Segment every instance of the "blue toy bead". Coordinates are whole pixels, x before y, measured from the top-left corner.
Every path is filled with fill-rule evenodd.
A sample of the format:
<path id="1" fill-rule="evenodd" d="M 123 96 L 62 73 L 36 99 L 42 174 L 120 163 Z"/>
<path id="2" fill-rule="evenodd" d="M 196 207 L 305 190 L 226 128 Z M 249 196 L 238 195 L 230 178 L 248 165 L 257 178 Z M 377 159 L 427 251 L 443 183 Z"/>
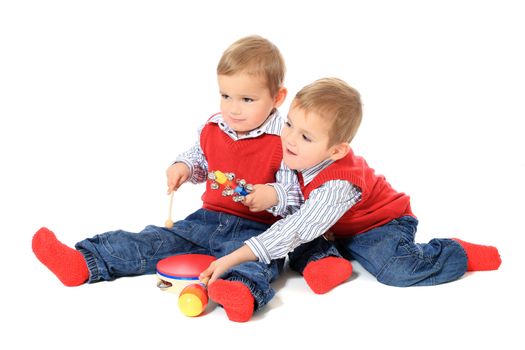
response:
<path id="1" fill-rule="evenodd" d="M 236 187 L 234 191 L 239 194 L 239 195 L 244 196 L 248 195 L 248 193 L 245 188 L 239 185 L 239 186 Z"/>

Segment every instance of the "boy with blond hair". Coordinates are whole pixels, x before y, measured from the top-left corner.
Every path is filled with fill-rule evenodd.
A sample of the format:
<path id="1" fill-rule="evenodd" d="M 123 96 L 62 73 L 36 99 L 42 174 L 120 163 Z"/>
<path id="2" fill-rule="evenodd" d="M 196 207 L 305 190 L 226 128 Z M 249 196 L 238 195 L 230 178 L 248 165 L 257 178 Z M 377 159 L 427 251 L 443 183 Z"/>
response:
<path id="1" fill-rule="evenodd" d="M 283 121 L 277 109 L 284 101 L 288 91 L 284 88 L 285 63 L 277 47 L 268 40 L 258 36 L 248 36 L 237 41 L 225 50 L 216 69 L 220 95 L 220 112 L 212 116 L 202 128 L 195 146 L 178 156 L 175 161 L 167 170 L 168 193 L 177 190 L 184 182 L 201 183 L 207 180 L 208 172 L 219 170 L 235 173 L 237 179 L 245 179 L 251 183 L 259 184 L 246 199 L 247 206 L 221 195 L 222 191 L 212 189 L 209 180 L 202 198 L 203 207 L 169 228 L 150 225 L 138 234 L 121 230 L 108 232 L 80 241 L 72 248 L 60 242 L 51 231 L 44 227 L 33 236 L 32 247 L 37 258 L 55 274 L 65 286 L 74 286 L 101 281 L 109 281 L 121 277 L 155 273 L 157 263 L 168 256 L 187 253 L 223 256 L 242 246 L 243 242 L 263 232 L 290 208 L 300 205 L 301 196 L 293 190 L 298 188 L 296 174 L 282 163 L 282 150 L 279 136 Z M 263 307 L 275 294 L 270 285 L 282 270 L 283 259 L 277 259 L 271 262 L 249 262 L 235 267 L 222 277 L 222 282 L 209 287 L 210 297 L 222 305 L 232 321 L 246 321 L 254 311 Z M 232 295 L 244 301 L 243 307 L 251 310 L 249 315 L 237 313 L 229 304 Z"/>
<path id="2" fill-rule="evenodd" d="M 250 239 L 238 250 L 214 262 L 201 274 L 201 278 L 211 277 L 210 284 L 227 269 L 243 261 L 258 261 L 267 262 L 284 257 L 288 252 L 299 253 L 303 260 L 308 258 L 309 250 L 307 243 L 329 231 L 333 234 L 337 246 L 344 256 L 356 260 L 380 282 L 391 286 L 411 286 L 434 285 L 459 279 L 467 271 L 495 270 L 499 268 L 501 261 L 497 248 L 469 243 L 456 238 L 448 239 L 433 239 L 428 243 L 414 243 L 418 221 L 410 208 L 410 197 L 393 189 L 383 176 L 376 174 L 363 158 L 354 154 L 350 146 L 362 119 L 362 107 L 359 93 L 342 80 L 335 78 L 325 78 L 316 81 L 300 90 L 292 102 L 287 120 L 281 134 L 284 164 L 297 171 L 305 201 L 298 211 L 277 222 L 263 234 Z M 321 272 L 329 277 L 332 272 L 328 269 Z"/>

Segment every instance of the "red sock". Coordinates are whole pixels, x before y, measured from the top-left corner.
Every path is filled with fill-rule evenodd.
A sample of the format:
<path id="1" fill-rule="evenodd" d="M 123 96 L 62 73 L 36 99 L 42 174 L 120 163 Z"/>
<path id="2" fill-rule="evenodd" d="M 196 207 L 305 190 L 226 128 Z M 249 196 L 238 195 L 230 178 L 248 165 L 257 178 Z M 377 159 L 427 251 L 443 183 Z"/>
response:
<path id="1" fill-rule="evenodd" d="M 343 258 L 335 257 L 327 257 L 319 260 L 308 263 L 303 272 L 305 280 L 311 289 L 317 294 L 324 294 L 345 281 L 352 275 L 352 267 L 351 262 Z"/>
<path id="2" fill-rule="evenodd" d="M 461 240 L 456 238 L 453 238 L 456 242 L 460 244 L 466 252 L 468 261 L 467 264 L 467 271 L 482 271 L 497 270 L 501 263 L 501 259 L 498 251 L 496 247 L 480 245 L 467 242 Z"/>
<path id="3" fill-rule="evenodd" d="M 80 252 L 61 243 L 51 231 L 43 227 L 34 234 L 32 241 L 32 249 L 37 258 L 57 276 L 62 283 L 67 286 L 77 286 L 85 283 L 89 277 L 89 273 L 86 262 L 83 256 Z"/>
<path id="4" fill-rule="evenodd" d="M 209 285 L 208 290 L 210 299 L 221 305 L 225 310 L 229 319 L 236 322 L 247 322 L 251 317 L 254 310 L 254 299 L 248 287 L 242 283 L 237 281 L 220 280 L 220 279 Z"/>

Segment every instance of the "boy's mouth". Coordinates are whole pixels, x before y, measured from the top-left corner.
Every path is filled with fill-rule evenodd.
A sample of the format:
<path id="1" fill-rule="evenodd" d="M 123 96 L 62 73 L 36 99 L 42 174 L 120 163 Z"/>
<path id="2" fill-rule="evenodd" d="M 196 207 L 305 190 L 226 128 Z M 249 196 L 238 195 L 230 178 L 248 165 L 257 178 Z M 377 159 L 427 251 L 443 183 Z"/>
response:
<path id="1" fill-rule="evenodd" d="M 288 148 L 285 148 L 286 153 L 289 155 L 293 156 L 297 156 L 297 154 L 293 152 Z"/>
<path id="2" fill-rule="evenodd" d="M 230 117 L 230 119 L 234 122 L 242 122 L 246 119 L 242 118 L 238 118 Z"/>

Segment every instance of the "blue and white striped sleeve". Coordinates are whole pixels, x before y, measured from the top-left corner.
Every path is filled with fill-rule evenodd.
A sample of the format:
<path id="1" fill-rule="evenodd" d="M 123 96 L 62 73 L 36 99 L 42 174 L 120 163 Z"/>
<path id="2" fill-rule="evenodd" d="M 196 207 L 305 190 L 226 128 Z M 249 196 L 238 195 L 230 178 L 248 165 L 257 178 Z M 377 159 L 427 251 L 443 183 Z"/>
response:
<path id="1" fill-rule="evenodd" d="M 298 210 L 304 199 L 302 195 L 296 173 L 282 162 L 280 168 L 276 174 L 276 183 L 268 184 L 273 186 L 277 193 L 278 199 L 278 204 L 266 210 L 276 216 L 280 216 L 284 217 Z"/>
<path id="2" fill-rule="evenodd" d="M 175 162 L 181 162 L 185 164 L 189 167 L 191 175 L 189 181 L 195 184 L 205 182 L 207 179 L 208 168 L 208 164 L 198 140 L 193 147 L 186 151 L 178 155 Z M 200 135 L 203 128 L 202 126 L 198 131 L 199 139 L 200 141 Z"/>
<path id="3" fill-rule="evenodd" d="M 325 233 L 338 221 L 340 217 L 361 199 L 361 192 L 359 188 L 344 180 L 330 180 L 317 189 L 311 192 L 309 199 L 293 214 L 281 219 L 263 233 L 246 241 L 245 242 L 261 262 L 269 263 L 273 260 L 284 257 L 301 244 L 311 241 Z"/>

